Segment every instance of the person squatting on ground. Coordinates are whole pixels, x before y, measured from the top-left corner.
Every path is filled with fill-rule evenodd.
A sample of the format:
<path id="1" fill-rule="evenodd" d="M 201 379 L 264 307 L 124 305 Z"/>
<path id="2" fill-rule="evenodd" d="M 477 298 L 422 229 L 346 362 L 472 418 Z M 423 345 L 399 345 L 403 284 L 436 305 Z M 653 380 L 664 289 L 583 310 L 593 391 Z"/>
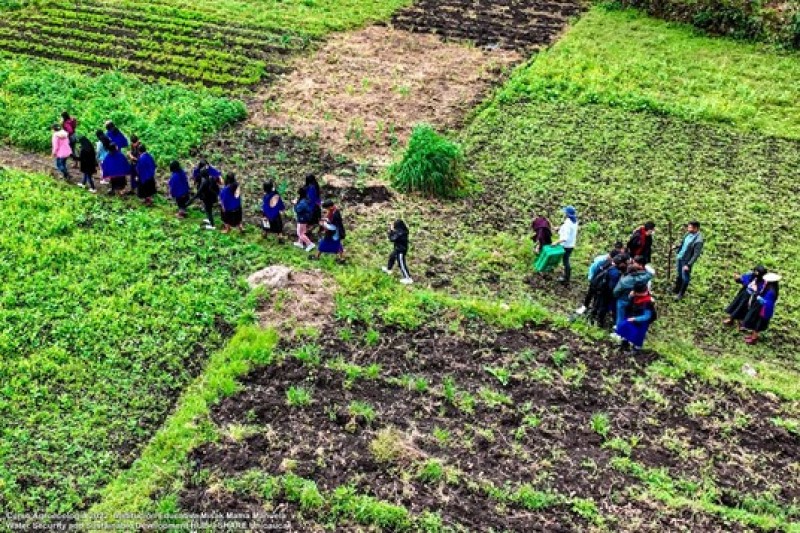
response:
<path id="1" fill-rule="evenodd" d="M 673 291 L 675 295 L 675 300 L 681 300 L 685 295 L 691 280 L 691 274 L 694 266 L 702 254 L 704 243 L 703 237 L 700 231 L 700 223 L 697 221 L 688 222 L 687 231 L 681 243 L 677 248 L 677 268 L 675 285 Z"/>
<path id="2" fill-rule="evenodd" d="M 307 188 L 304 186 L 298 190 L 298 198 L 295 204 L 294 209 L 297 223 L 296 226 L 296 232 L 298 240 L 294 243 L 295 247 L 303 248 L 307 253 L 314 249 L 315 245 L 307 235 L 308 228 L 313 216 L 313 207 L 307 196 Z"/>
<path id="3" fill-rule="evenodd" d="M 203 204 L 206 217 L 203 221 L 207 230 L 214 230 L 213 208 L 217 201 L 220 193 L 219 178 L 211 175 L 210 167 L 199 169 L 196 180 L 197 188 L 195 195 L 190 199 L 189 204 L 193 204 L 195 200 L 199 199 Z"/>
<path id="4" fill-rule="evenodd" d="M 92 144 L 86 136 L 82 136 L 79 141 L 79 147 L 80 149 L 78 158 L 80 171 L 83 177 L 82 182 L 77 186 L 82 187 L 88 187 L 89 192 L 96 193 L 93 177 L 97 173 L 98 165 L 97 154 Z"/>
<path id="5" fill-rule="evenodd" d="M 318 260 L 322 253 L 331 254 L 336 254 L 338 263 L 343 263 L 345 258 L 344 253 L 343 241 L 345 240 L 346 234 L 341 213 L 332 200 L 328 199 L 323 202 L 322 207 L 326 210 L 320 224 L 324 234 L 318 245 L 316 256 L 310 256 L 311 259 Z"/>
<path id="6" fill-rule="evenodd" d="M 122 196 L 127 186 L 127 177 L 130 173 L 130 165 L 125 155 L 121 153 L 116 145 L 112 143 L 108 146 L 108 152 L 101 165 L 104 178 L 109 180 L 110 184 L 110 190 L 109 194 Z"/>
<path id="7" fill-rule="evenodd" d="M 243 216 L 241 190 L 234 173 L 228 173 L 225 178 L 225 185 L 219 194 L 219 198 L 222 212 L 221 216 L 223 223 L 222 233 L 228 233 L 231 228 L 237 228 L 242 232 L 244 231 L 243 222 Z"/>
<path id="8" fill-rule="evenodd" d="M 576 209 L 572 206 L 568 206 L 563 209 L 565 216 L 564 221 L 559 229 L 559 239 L 554 244 L 563 246 L 564 250 L 563 260 L 564 274 L 560 277 L 558 281 L 564 284 L 569 284 L 571 277 L 571 268 L 570 259 L 576 244 L 579 225 Z"/>
<path id="9" fill-rule="evenodd" d="M 534 253 L 539 254 L 544 246 L 551 245 L 552 243 L 552 227 L 548 218 L 541 214 L 534 216 L 531 224 L 531 228 L 533 232 L 532 238 L 535 244 L 534 247 Z"/>
<path id="10" fill-rule="evenodd" d="M 645 265 L 651 263 L 652 257 L 653 236 L 655 232 L 656 225 L 653 221 L 649 221 L 633 231 L 627 243 L 626 250 L 631 257 L 641 256 Z"/>
<path id="11" fill-rule="evenodd" d="M 55 161 L 55 169 L 60 172 L 63 178 L 68 181 L 70 177 L 66 162 L 72 155 L 72 150 L 70 146 L 69 134 L 58 124 L 53 124 L 52 128 L 53 132 L 51 139 L 52 151 L 52 156 Z"/>
<path id="12" fill-rule="evenodd" d="M 646 282 L 637 282 L 628 296 L 629 303 L 625 308 L 622 324 L 618 329 L 618 333 L 622 339 L 622 349 L 627 350 L 631 348 L 635 351 L 641 350 L 647 335 L 650 326 L 657 318 L 655 304 Z"/>
<path id="13" fill-rule="evenodd" d="M 188 177 L 178 161 L 172 161 L 170 165 L 170 170 L 171 174 L 168 185 L 169 196 L 173 198 L 177 204 L 178 210 L 176 216 L 179 218 L 185 218 L 187 214 L 186 212 L 187 208 L 190 203 L 190 187 Z"/>
<path id="14" fill-rule="evenodd" d="M 752 344 L 757 343 L 760 333 L 767 330 L 774 313 L 775 307 L 779 294 L 778 282 L 781 278 L 778 274 L 768 273 L 765 267 L 759 265 L 750 272 L 741 276 L 737 274 L 733 277 L 741 286 L 737 295 L 726 309 L 728 317 L 723 323 L 727 325 L 733 325 L 738 323 L 740 331 L 745 332 L 752 331 L 745 339 L 745 343 Z"/>
<path id="15" fill-rule="evenodd" d="M 275 189 L 275 185 L 273 181 L 268 181 L 263 184 L 263 189 L 264 195 L 262 199 L 262 208 L 261 206 L 262 216 L 261 227 L 265 237 L 270 234 L 276 235 L 279 243 L 283 243 L 283 231 L 284 225 L 281 213 L 286 209 L 285 205 L 280 195 Z"/>
<path id="16" fill-rule="evenodd" d="M 413 280 L 407 267 L 406 258 L 409 246 L 409 229 L 403 220 L 397 219 L 389 228 L 388 238 L 393 244 L 393 251 L 390 253 L 387 267 L 381 268 L 386 273 L 391 275 L 396 261 L 399 266 L 402 276 L 400 282 L 404 284 L 412 284 Z"/>
<path id="17" fill-rule="evenodd" d="M 147 149 L 145 145 L 140 143 L 138 146 L 138 154 L 135 166 L 139 183 L 136 189 L 138 197 L 143 201 L 144 205 L 151 206 L 153 201 L 153 196 L 157 193 L 156 182 L 157 165 L 154 159 Z"/>
<path id="18" fill-rule="evenodd" d="M 632 263 L 628 265 L 627 271 L 620 279 L 613 291 L 613 296 L 616 300 L 616 313 L 615 328 L 619 334 L 618 330 L 625 320 L 625 309 L 630 303 L 630 296 L 633 289 L 637 284 L 642 283 L 646 285 L 652 280 L 653 274 L 645 269 L 645 265 L 642 264 L 644 258 L 638 257 L 633 259 Z"/>

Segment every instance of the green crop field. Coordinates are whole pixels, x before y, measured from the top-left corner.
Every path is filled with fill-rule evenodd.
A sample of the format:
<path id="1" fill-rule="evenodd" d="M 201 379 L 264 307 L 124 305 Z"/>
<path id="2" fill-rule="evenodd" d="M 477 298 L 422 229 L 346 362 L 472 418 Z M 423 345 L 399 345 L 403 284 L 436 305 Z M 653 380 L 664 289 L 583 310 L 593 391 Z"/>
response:
<path id="1" fill-rule="evenodd" d="M 232 523 L 197 522 L 190 515 L 236 513 L 250 530 L 278 526 L 299 531 L 800 531 L 800 307 L 797 170 L 800 166 L 800 56 L 773 47 L 713 37 L 632 11 L 567 2 L 380 0 L 0 0 L 0 368 L 0 531 L 48 522 L 14 513 L 77 513 L 67 523 L 87 531 L 176 527 L 195 530 L 230 530 Z M 653 292 L 660 312 L 642 351 L 631 354 L 573 312 L 584 296 L 588 261 L 650 218 L 656 221 Z M 147 209 L 135 198 L 94 195 L 48 175 L 51 124 L 67 109 L 79 118 L 79 133 L 90 135 L 108 119 L 143 139 L 159 162 L 155 203 Z M 347 232 L 345 265 L 326 257 L 314 262 L 292 244 L 296 223 L 289 207 L 283 243 L 258 231 L 261 180 L 274 178 L 288 203 L 308 172 L 315 172 L 342 209 Z M 168 162 L 201 156 L 242 180 L 246 232 L 205 231 L 199 209 L 179 219 L 165 194 Z M 756 346 L 747 346 L 737 329 L 723 327 L 724 307 L 736 290 L 732 276 L 759 263 L 783 275 L 775 319 Z M 530 214 L 544 211 L 555 223 L 566 204 L 576 205 L 582 223 L 570 287 L 531 271 Z M 419 128 L 405 164 L 391 170 L 338 154 L 326 132 L 346 129 L 367 156 L 387 153 L 379 141 L 349 128 L 371 120 L 388 130 L 427 122 L 452 128 Z M 669 250 L 690 218 L 701 220 L 707 244 L 685 301 L 670 300 Z M 386 228 L 399 217 L 410 226 L 410 287 L 381 271 L 391 248 Z M 437 66 L 478 55 L 474 75 L 489 91 L 451 95 L 453 73 Z M 339 79 L 300 79 L 294 97 L 280 92 L 303 61 L 350 69 Z M 250 288 L 247 277 L 266 266 L 293 269 L 276 287 Z M 323 114 L 326 128 L 304 128 L 283 106 Z M 513 71 L 494 66 L 497 53 L 513 55 Z M 419 59 L 397 66 L 401 52 Z M 449 108 L 445 101 L 481 102 Z M 398 137 L 396 162 L 406 148 Z"/>

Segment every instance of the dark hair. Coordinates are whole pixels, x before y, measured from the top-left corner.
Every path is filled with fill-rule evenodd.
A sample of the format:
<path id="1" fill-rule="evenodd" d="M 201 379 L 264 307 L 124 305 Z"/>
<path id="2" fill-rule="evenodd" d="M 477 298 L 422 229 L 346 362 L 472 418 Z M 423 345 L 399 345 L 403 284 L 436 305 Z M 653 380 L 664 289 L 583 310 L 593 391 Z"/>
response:
<path id="1" fill-rule="evenodd" d="M 237 182 L 235 174 L 236 173 L 230 172 L 226 174 L 224 181 L 225 185 L 233 185 L 237 183 Z"/>
<path id="2" fill-rule="evenodd" d="M 98 140 L 102 141 L 103 138 L 108 136 L 106 136 L 105 132 L 99 129 L 97 129 L 95 134 Z"/>
<path id="3" fill-rule="evenodd" d="M 198 160 L 197 167 L 201 169 L 209 165 L 205 157 L 202 157 Z"/>
<path id="4" fill-rule="evenodd" d="M 64 120 L 68 120 L 72 118 L 71 117 L 70 115 L 67 111 L 63 111 L 61 115 Z"/>
<path id="5" fill-rule="evenodd" d="M 608 256 L 613 259 L 620 255 L 623 252 L 621 252 L 616 249 L 613 249 L 609 251 Z"/>
<path id="6" fill-rule="evenodd" d="M 616 260 L 626 263 L 627 263 L 631 260 L 630 255 L 625 252 L 621 253 L 616 256 Z"/>
<path id="7" fill-rule="evenodd" d="M 335 204 L 333 200 L 331 199 L 327 199 L 323 201 L 322 206 L 322 207 L 327 209 L 328 208 L 334 207 Z"/>
<path id="8" fill-rule="evenodd" d="M 264 193 L 269 193 L 274 191 L 274 181 L 271 180 L 266 182 L 263 185 L 263 189 Z"/>
<path id="9" fill-rule="evenodd" d="M 309 173 L 308 175 L 307 173 L 305 180 L 305 186 L 314 185 L 319 191 L 320 187 L 315 175 L 313 173 Z"/>
<path id="10" fill-rule="evenodd" d="M 169 167 L 171 172 L 181 172 L 182 168 L 180 162 L 176 160 L 175 160 L 170 163 Z"/>
<path id="11" fill-rule="evenodd" d="M 633 260 L 636 264 L 641 265 L 643 266 L 646 262 L 644 256 L 640 255 L 638 255 L 634 257 Z"/>
<path id="12" fill-rule="evenodd" d="M 307 191 L 305 187 L 300 187 L 298 190 L 298 200 L 305 199 L 307 198 Z"/>
<path id="13" fill-rule="evenodd" d="M 82 150 L 86 150 L 92 152 L 90 153 L 95 153 L 95 150 L 93 145 L 92 144 L 85 135 L 79 138 L 79 142 L 81 149 Z"/>
<path id="14" fill-rule="evenodd" d="M 117 126 L 111 121 L 110 120 L 106 122 L 105 126 L 107 131 L 115 131 L 117 130 Z"/>
<path id="15" fill-rule="evenodd" d="M 130 139 L 132 143 L 138 142 L 139 140 L 138 136 L 134 134 L 132 134 Z"/>
<path id="16" fill-rule="evenodd" d="M 106 146 L 105 142 L 104 145 L 110 154 L 111 153 L 115 153 L 119 151 L 119 149 L 117 145 L 112 142 L 109 142 Z"/>
<path id="17" fill-rule="evenodd" d="M 394 229 L 398 231 L 402 231 L 403 232 L 408 233 L 409 229 L 405 223 L 402 219 L 397 219 L 394 223 Z"/>
<path id="18" fill-rule="evenodd" d="M 655 222 L 651 221 L 649 221 L 644 224 L 645 231 L 646 230 L 653 230 L 657 227 L 656 226 Z"/>
<path id="19" fill-rule="evenodd" d="M 701 224 L 700 223 L 699 221 L 693 220 L 688 223 L 688 225 L 692 226 L 698 229 L 700 229 Z"/>
<path id="20" fill-rule="evenodd" d="M 623 267 L 627 264 L 628 260 L 628 258 L 626 254 L 620 254 L 615 257 L 612 260 L 615 266 L 619 267 Z"/>
<path id="21" fill-rule="evenodd" d="M 757 265 L 757 266 L 753 268 L 753 274 L 760 280 L 766 275 L 767 271 L 766 267 L 762 265 Z"/>
<path id="22" fill-rule="evenodd" d="M 143 153 L 147 152 L 147 148 L 146 145 L 142 144 L 139 146 L 139 150 L 142 154 Z"/>
<path id="23" fill-rule="evenodd" d="M 616 241 L 613 246 L 614 250 L 626 249 L 625 248 L 625 244 L 621 241 Z"/>
<path id="24" fill-rule="evenodd" d="M 645 292 L 649 289 L 646 282 L 636 282 L 633 287 L 633 291 L 637 293 Z"/>
<path id="25" fill-rule="evenodd" d="M 59 131 L 61 128 L 62 127 L 58 124 L 53 124 L 52 126 L 52 130 L 55 131 Z"/>

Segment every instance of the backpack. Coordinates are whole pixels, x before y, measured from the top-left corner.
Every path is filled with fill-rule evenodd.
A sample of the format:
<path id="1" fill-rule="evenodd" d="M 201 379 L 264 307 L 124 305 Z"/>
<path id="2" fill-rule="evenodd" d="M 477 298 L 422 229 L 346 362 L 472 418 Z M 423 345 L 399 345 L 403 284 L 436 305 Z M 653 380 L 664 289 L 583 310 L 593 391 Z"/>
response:
<path id="1" fill-rule="evenodd" d="M 610 272 L 614 265 L 614 262 L 609 261 L 597 271 L 590 281 L 590 289 L 593 294 L 601 294 L 609 288 Z"/>
<path id="2" fill-rule="evenodd" d="M 632 255 L 637 254 L 643 250 L 647 241 L 647 237 L 646 232 L 643 228 L 639 228 L 633 232 L 627 244 L 627 249 Z"/>

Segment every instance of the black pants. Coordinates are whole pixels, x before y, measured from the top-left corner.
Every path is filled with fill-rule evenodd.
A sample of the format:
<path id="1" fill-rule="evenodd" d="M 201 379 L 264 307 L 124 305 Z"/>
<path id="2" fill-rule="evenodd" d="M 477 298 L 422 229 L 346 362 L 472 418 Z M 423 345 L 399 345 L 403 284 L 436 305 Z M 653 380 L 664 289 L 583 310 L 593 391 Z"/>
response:
<path id="1" fill-rule="evenodd" d="M 612 294 L 600 294 L 595 296 L 594 301 L 594 305 L 589 312 L 589 316 L 590 320 L 600 327 L 605 329 L 607 316 L 610 312 L 614 316 L 615 302 Z"/>
<path id="2" fill-rule="evenodd" d="M 213 199 L 202 199 L 207 220 L 208 220 L 210 225 L 214 226 L 213 212 L 213 208 L 215 203 Z"/>
<path id="3" fill-rule="evenodd" d="M 189 204 L 190 196 L 191 195 L 187 194 L 182 196 L 175 199 L 178 207 L 180 211 L 185 211 Z"/>
<path id="4" fill-rule="evenodd" d="M 411 278 L 411 276 L 406 263 L 406 253 L 393 250 L 389 257 L 388 264 L 388 269 L 391 270 L 393 269 L 395 262 L 397 262 L 404 278 Z"/>
<path id="5" fill-rule="evenodd" d="M 564 251 L 563 259 L 564 273 L 563 278 L 565 282 L 569 282 L 571 278 L 571 269 L 570 258 L 574 249 L 575 248 L 566 248 L 565 246 Z"/>

